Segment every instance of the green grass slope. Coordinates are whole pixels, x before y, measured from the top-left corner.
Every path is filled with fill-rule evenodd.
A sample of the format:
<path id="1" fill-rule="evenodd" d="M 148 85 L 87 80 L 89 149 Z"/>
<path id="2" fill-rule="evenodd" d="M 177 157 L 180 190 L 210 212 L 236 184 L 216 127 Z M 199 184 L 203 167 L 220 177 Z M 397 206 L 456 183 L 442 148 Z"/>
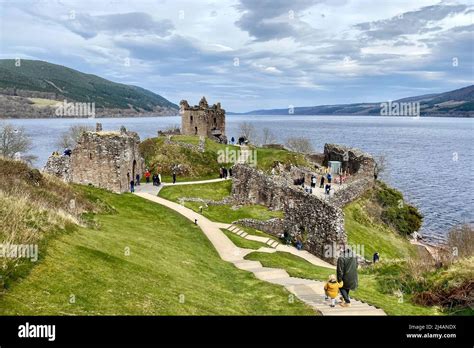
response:
<path id="1" fill-rule="evenodd" d="M 180 215 L 164 207 L 129 194 L 118 195 L 91 188 L 81 187 L 87 196 L 99 198 L 114 208 L 115 213 L 94 215 L 97 228 L 80 227 L 77 231 L 62 234 L 51 240 L 41 262 L 32 269 L 29 275 L 13 283 L 0 297 L 0 315 L 231 315 L 313 315 L 313 311 L 301 302 L 288 303 L 289 293 L 281 287 L 257 280 L 251 273 L 239 270 L 231 264 L 221 260 L 212 245 L 199 228 Z"/>
<path id="2" fill-rule="evenodd" d="M 156 106 L 172 108 L 177 110 L 178 106 L 172 103 L 161 96 L 140 87 L 116 83 L 91 74 L 86 74 L 67 67 L 42 61 L 21 59 L 21 66 L 15 66 L 15 59 L 1 59 L 0 64 L 0 88 L 16 88 L 20 90 L 36 91 L 53 93 L 71 100 L 79 102 L 95 102 L 96 107 L 126 109 L 133 108 L 137 110 L 152 111 Z"/>

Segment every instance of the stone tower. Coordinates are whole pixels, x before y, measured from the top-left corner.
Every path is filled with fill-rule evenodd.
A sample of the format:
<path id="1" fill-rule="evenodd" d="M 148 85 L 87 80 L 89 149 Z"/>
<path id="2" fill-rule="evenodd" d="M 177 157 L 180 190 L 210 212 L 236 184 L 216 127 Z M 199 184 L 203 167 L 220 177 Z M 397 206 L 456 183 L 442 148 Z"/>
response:
<path id="1" fill-rule="evenodd" d="M 202 97 L 199 104 L 191 107 L 185 99 L 180 102 L 180 112 L 182 117 L 181 128 L 181 133 L 185 135 L 196 135 L 203 136 L 215 139 L 221 142 L 227 142 L 225 134 L 225 110 L 221 108 L 221 104 L 219 103 L 209 106 L 205 97 Z"/>
<path id="2" fill-rule="evenodd" d="M 65 155 L 59 156 L 52 155 L 45 166 L 44 171 L 57 176 L 62 177 L 65 181 L 70 182 L 88 185 L 89 184 L 115 192 L 119 193 L 128 191 L 130 181 L 135 178 L 135 174 L 143 175 L 144 169 L 144 161 L 139 152 L 139 147 L 140 139 L 136 132 L 128 132 L 124 127 L 119 131 L 108 132 L 102 131 L 99 123 L 95 132 L 84 132 L 78 141 L 70 156 Z"/>

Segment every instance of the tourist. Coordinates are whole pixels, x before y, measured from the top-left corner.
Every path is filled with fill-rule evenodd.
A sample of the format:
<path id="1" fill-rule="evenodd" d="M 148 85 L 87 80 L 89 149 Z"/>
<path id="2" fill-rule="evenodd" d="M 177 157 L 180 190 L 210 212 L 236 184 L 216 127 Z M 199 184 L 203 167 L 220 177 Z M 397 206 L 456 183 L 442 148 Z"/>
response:
<path id="1" fill-rule="evenodd" d="M 219 170 L 219 175 L 222 180 L 223 178 L 223 167 L 220 167 Z"/>
<path id="2" fill-rule="evenodd" d="M 235 142 L 235 138 L 233 136 L 231 139 L 231 143 L 233 146 Z"/>
<path id="3" fill-rule="evenodd" d="M 325 188 L 325 192 L 328 196 L 330 194 L 331 186 L 330 184 L 326 184 Z"/>
<path id="4" fill-rule="evenodd" d="M 162 181 L 161 180 L 161 175 L 162 174 L 158 173 L 158 177 L 157 186 L 160 186 Z"/>
<path id="5" fill-rule="evenodd" d="M 336 301 L 337 296 L 339 292 L 339 289 L 343 286 L 343 282 L 337 282 L 337 280 L 336 275 L 332 274 L 331 274 L 328 279 L 328 280 L 324 286 L 325 293 L 326 297 L 326 300 L 331 299 L 331 302 L 330 307 L 335 307 Z"/>
<path id="6" fill-rule="evenodd" d="M 340 305 L 343 307 L 351 307 L 349 294 L 350 290 L 355 290 L 358 285 L 358 276 L 357 272 L 358 264 L 357 259 L 354 253 L 348 248 L 340 256 L 337 261 L 337 280 L 340 284 L 342 281 L 341 293 L 343 301 Z"/>
<path id="7" fill-rule="evenodd" d="M 324 184 L 325 180 L 324 176 L 322 174 L 320 181 L 320 188 L 324 188 Z"/>
<path id="8" fill-rule="evenodd" d="M 379 261 L 380 257 L 378 252 L 375 252 L 373 256 L 373 263 L 375 263 Z"/>
<path id="9" fill-rule="evenodd" d="M 139 186 L 140 184 L 140 175 L 138 174 L 136 174 L 136 186 Z"/>
<path id="10" fill-rule="evenodd" d="M 296 248 L 299 250 L 301 250 L 303 246 L 303 242 L 302 241 L 301 236 L 298 235 L 296 238 Z"/>
<path id="11" fill-rule="evenodd" d="M 332 177 L 331 173 L 329 173 L 327 174 L 327 178 L 329 185 L 331 183 Z"/>
<path id="12" fill-rule="evenodd" d="M 229 177 L 232 177 L 232 167 L 230 167 L 228 171 L 229 173 Z"/>
<path id="13" fill-rule="evenodd" d="M 227 179 L 227 175 L 228 173 L 226 168 L 223 168 L 223 175 L 224 179 Z"/>
<path id="14" fill-rule="evenodd" d="M 66 148 L 64 152 L 64 155 L 69 156 L 71 156 L 72 152 L 73 151 L 68 148 Z"/>
<path id="15" fill-rule="evenodd" d="M 156 174 L 155 173 L 152 177 L 153 186 L 158 186 L 157 183 L 158 179 L 158 175 Z"/>
<path id="16" fill-rule="evenodd" d="M 148 169 L 147 169 L 145 173 L 146 184 L 147 183 L 149 183 L 151 174 Z"/>
<path id="17" fill-rule="evenodd" d="M 173 180 L 173 184 L 177 183 L 176 182 L 176 173 L 177 172 L 173 171 L 172 176 Z"/>
<path id="18" fill-rule="evenodd" d="M 131 180 L 130 183 L 130 190 L 132 194 L 133 192 L 134 194 L 135 190 L 134 188 L 135 184 L 133 180 Z"/>
<path id="19" fill-rule="evenodd" d="M 288 232 L 285 231 L 283 237 L 284 241 L 286 245 L 290 245 L 291 243 L 291 238 Z"/>
<path id="20" fill-rule="evenodd" d="M 315 188 L 316 186 L 316 178 L 313 174 L 311 177 L 311 188 Z"/>

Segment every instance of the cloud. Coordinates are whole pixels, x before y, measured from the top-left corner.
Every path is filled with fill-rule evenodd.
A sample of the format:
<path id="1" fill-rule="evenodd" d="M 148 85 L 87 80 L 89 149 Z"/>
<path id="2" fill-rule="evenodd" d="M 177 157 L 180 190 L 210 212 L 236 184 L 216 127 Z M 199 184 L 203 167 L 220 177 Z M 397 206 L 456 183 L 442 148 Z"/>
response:
<path id="1" fill-rule="evenodd" d="M 248 33 L 257 40 L 262 41 L 285 38 L 300 35 L 300 30 L 306 26 L 298 17 L 298 12 L 306 9 L 319 2 L 318 0 L 294 0 L 290 1 L 280 0 L 265 0 L 261 1 L 245 0 L 241 0 L 239 5 L 237 5 L 237 9 L 243 13 L 241 17 L 235 24 L 240 28 Z"/>
<path id="2" fill-rule="evenodd" d="M 442 27 L 429 27 L 429 25 L 436 21 L 439 21 L 449 16 L 466 11 L 469 7 L 463 4 L 457 5 L 440 4 L 436 5 L 423 7 L 418 10 L 402 13 L 397 16 L 387 19 L 370 22 L 359 23 L 353 27 L 363 31 L 363 36 L 367 39 L 377 39 L 381 40 L 394 39 L 403 35 L 423 33 L 433 31 L 439 31 Z"/>
<path id="3" fill-rule="evenodd" d="M 163 20 L 155 20 L 150 14 L 138 12 L 94 16 L 84 13 L 77 13 L 71 12 L 69 16 L 62 24 L 71 31 L 81 36 L 86 39 L 92 38 L 101 33 L 116 34 L 125 32 L 129 34 L 152 34 L 160 36 L 168 36 L 174 27 L 171 21 L 167 19 Z"/>

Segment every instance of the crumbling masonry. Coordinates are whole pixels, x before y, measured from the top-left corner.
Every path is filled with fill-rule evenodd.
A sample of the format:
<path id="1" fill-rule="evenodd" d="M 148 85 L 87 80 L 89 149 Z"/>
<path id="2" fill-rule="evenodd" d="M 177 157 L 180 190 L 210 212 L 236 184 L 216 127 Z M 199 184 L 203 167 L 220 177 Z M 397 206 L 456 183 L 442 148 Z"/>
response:
<path id="1" fill-rule="evenodd" d="M 123 127 L 118 131 L 110 132 L 102 131 L 101 125 L 97 123 L 97 128 L 95 132 L 84 132 L 78 141 L 70 156 L 66 155 L 54 155 L 50 156 L 44 168 L 44 171 L 61 178 L 67 182 L 71 182 L 80 184 L 91 185 L 119 193 L 128 191 L 131 179 L 134 179 L 136 174 L 142 175 L 144 171 L 144 161 L 139 152 L 139 147 L 140 139 L 137 133 L 128 131 Z"/>

